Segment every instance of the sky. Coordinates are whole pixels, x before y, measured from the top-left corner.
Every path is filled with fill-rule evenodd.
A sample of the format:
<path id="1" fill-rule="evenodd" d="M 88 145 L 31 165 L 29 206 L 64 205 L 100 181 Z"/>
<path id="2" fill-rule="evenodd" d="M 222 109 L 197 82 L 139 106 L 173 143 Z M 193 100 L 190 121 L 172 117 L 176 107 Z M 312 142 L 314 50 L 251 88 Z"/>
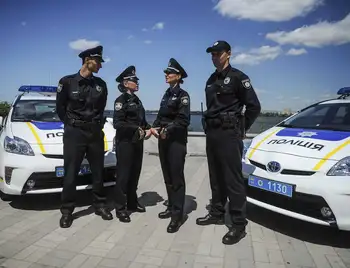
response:
<path id="1" fill-rule="evenodd" d="M 0 28 L 1 36 L 0 47 L 2 62 L 0 66 L 1 81 L 0 100 L 11 102 L 18 93 L 18 88 L 22 85 L 57 85 L 60 77 L 78 72 L 81 66 L 81 60 L 78 56 L 80 51 L 98 45 L 104 45 L 103 55 L 106 61 L 97 75 L 104 79 L 108 86 L 107 109 L 113 109 L 114 100 L 120 95 L 115 79 L 127 66 L 134 65 L 140 81 L 139 95 L 146 109 L 158 109 L 162 96 L 167 88 L 163 71 L 167 67 L 169 59 L 173 57 L 181 64 L 188 74 L 181 87 L 189 92 L 191 99 L 191 110 L 198 111 L 203 103 L 205 109 L 205 84 L 211 73 L 215 71 L 210 55 L 204 50 L 218 40 L 226 40 L 232 47 L 231 65 L 247 74 L 261 102 L 263 111 L 281 111 L 285 109 L 297 110 L 317 101 L 335 97 L 339 88 L 350 85 L 350 1 L 346 0 L 181 0 L 174 1 L 154 0 L 113 1 L 68 0 L 0 0 Z"/>

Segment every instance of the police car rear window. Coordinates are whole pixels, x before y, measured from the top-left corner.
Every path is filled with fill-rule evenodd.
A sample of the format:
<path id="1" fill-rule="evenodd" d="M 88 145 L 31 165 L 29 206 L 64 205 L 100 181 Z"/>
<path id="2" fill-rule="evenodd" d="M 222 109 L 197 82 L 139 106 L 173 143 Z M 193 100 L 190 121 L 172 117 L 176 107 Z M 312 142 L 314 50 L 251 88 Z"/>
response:
<path id="1" fill-rule="evenodd" d="M 38 121 L 49 122 L 59 122 L 60 120 L 56 112 L 56 104 L 54 100 L 22 100 L 17 102 L 13 110 L 11 121 L 18 122 Z"/>
<path id="2" fill-rule="evenodd" d="M 293 128 L 305 128 L 320 129 L 340 131 L 350 131 L 350 103 L 334 103 L 332 104 L 320 104 L 316 106 L 311 107 L 301 112 L 295 116 L 287 120 L 278 126 Z"/>

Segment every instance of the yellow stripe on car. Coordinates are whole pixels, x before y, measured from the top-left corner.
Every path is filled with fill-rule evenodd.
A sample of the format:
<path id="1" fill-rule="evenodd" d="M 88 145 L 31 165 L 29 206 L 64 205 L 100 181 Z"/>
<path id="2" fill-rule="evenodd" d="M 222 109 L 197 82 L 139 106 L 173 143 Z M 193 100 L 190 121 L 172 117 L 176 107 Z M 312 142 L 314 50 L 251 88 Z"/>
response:
<path id="1" fill-rule="evenodd" d="M 277 132 L 281 130 L 282 129 L 278 129 L 274 131 L 269 134 L 265 137 L 259 142 L 257 144 L 254 148 L 252 148 L 248 156 L 248 159 L 252 159 L 251 158 L 256 150 L 261 146 L 261 144 L 273 135 L 277 133 Z"/>
<path id="2" fill-rule="evenodd" d="M 37 142 L 39 147 L 42 154 L 46 154 L 44 153 L 46 152 L 44 147 L 38 134 L 30 122 L 26 122 L 27 126 L 29 127 Z"/>
<path id="3" fill-rule="evenodd" d="M 104 133 L 104 147 L 104 151 L 108 151 L 108 144 L 105 132 L 104 131 L 104 129 L 102 130 Z"/>
<path id="4" fill-rule="evenodd" d="M 348 140 L 346 141 L 331 151 L 327 154 L 317 163 L 313 169 L 314 170 L 316 171 L 320 169 L 325 163 L 328 160 L 335 154 L 341 150 L 348 145 L 350 145 L 350 140 Z"/>

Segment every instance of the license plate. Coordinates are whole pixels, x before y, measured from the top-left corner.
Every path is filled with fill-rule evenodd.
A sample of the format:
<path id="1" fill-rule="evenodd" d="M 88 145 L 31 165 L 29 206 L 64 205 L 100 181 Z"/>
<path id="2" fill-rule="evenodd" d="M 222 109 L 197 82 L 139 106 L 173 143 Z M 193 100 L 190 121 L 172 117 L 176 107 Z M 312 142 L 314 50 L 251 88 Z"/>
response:
<path id="1" fill-rule="evenodd" d="M 90 174 L 91 172 L 90 166 L 88 165 L 82 165 L 78 174 L 79 175 Z M 56 167 L 55 171 L 56 173 L 56 177 L 64 177 L 64 167 Z"/>
<path id="2" fill-rule="evenodd" d="M 292 197 L 293 193 L 293 185 L 288 184 L 276 181 L 274 181 L 250 175 L 248 181 L 248 185 L 254 187 L 282 195 L 290 197 Z"/>

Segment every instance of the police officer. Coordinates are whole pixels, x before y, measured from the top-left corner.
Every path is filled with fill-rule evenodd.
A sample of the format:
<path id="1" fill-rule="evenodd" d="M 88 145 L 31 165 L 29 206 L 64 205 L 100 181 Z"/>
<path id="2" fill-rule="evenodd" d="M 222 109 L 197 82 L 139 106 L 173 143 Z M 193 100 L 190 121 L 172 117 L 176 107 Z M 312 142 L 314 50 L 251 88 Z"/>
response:
<path id="1" fill-rule="evenodd" d="M 138 78 L 135 73 L 135 66 L 129 66 L 115 79 L 119 83 L 118 88 L 122 93 L 115 101 L 114 110 L 113 124 L 116 131 L 116 135 L 115 139 L 116 143 L 117 171 L 115 190 L 115 201 L 116 215 L 121 222 L 130 222 L 130 218 L 127 211 L 145 212 L 145 208 L 138 202 L 137 193 L 137 188 L 142 166 L 143 154 L 143 140 L 147 139 L 151 136 L 150 125 L 146 122 L 145 110 L 141 101 L 135 94 L 138 89 Z"/>
<path id="2" fill-rule="evenodd" d="M 167 229 L 167 232 L 172 233 L 177 232 L 183 222 L 184 218 L 185 185 L 184 170 L 185 159 L 187 151 L 187 145 L 188 127 L 190 123 L 190 99 L 189 94 L 179 86 L 187 76 L 187 74 L 180 64 L 172 57 L 169 61 L 168 67 L 164 70 L 166 81 L 170 86 L 166 91 L 162 99 L 157 117 L 153 124 L 152 133 L 159 139 L 158 143 L 159 157 L 168 197 L 167 209 L 163 212 L 159 213 L 159 218 L 164 219 L 172 217 Z"/>
<path id="3" fill-rule="evenodd" d="M 107 210 L 106 203 L 106 198 L 103 183 L 104 153 L 104 133 L 102 130 L 105 122 L 103 114 L 106 104 L 108 91 L 106 83 L 100 78 L 93 75 L 93 73 L 98 73 L 104 61 L 102 57 L 103 47 L 99 46 L 85 50 L 78 55 L 82 60 L 82 67 L 77 73 L 60 78 L 57 90 L 56 109 L 59 117 L 64 124 L 63 149 L 65 174 L 63 184 L 60 226 L 63 228 L 67 228 L 71 226 L 73 219 L 72 214 L 74 209 L 76 189 L 75 180 L 80 170 L 80 166 L 85 155 L 90 165 L 93 182 L 93 201 L 95 209 L 95 214 L 99 215 L 105 220 L 110 220 L 113 218 L 111 213 Z"/>
<path id="4" fill-rule="evenodd" d="M 225 244 L 234 244 L 238 242 L 246 235 L 245 228 L 247 224 L 246 215 L 246 195 L 244 182 L 242 172 L 242 163 L 243 141 L 246 132 L 251 126 L 258 116 L 261 110 L 260 103 L 255 92 L 248 76 L 241 71 L 232 67 L 229 62 L 231 54 L 231 46 L 225 41 L 217 41 L 205 51 L 212 54 L 212 60 L 216 70 L 207 80 L 205 89 L 207 110 L 203 115 L 203 127 L 206 133 L 206 149 L 212 195 L 211 208 L 208 215 L 202 218 L 198 218 L 196 222 L 199 225 L 220 224 L 224 224 L 225 205 L 228 197 L 229 201 L 229 211 L 233 224 L 221 241 Z M 244 117 L 242 111 L 245 105 L 245 111 Z"/>

